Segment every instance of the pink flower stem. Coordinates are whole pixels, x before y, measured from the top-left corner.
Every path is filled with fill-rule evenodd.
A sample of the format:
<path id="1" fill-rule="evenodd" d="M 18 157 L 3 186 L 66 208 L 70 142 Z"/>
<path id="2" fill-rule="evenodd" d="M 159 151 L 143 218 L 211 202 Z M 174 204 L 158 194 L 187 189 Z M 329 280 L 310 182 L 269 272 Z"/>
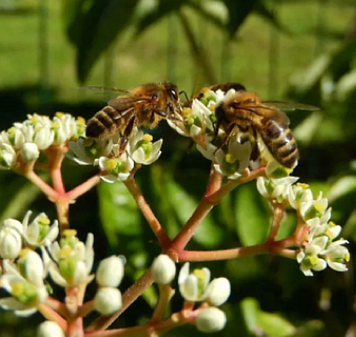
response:
<path id="1" fill-rule="evenodd" d="M 169 254 L 174 258 L 176 254 L 180 254 L 186 246 L 195 233 L 196 230 L 201 222 L 215 205 L 220 202 L 223 197 L 239 185 L 249 182 L 259 176 L 264 175 L 264 167 L 250 172 L 246 175 L 236 180 L 231 180 L 219 188 L 219 180 L 221 183 L 221 176 L 215 173 L 211 174 L 210 177 L 207 188 L 208 194 L 206 193 L 191 217 L 180 232 L 172 242 L 169 248 Z"/>
<path id="2" fill-rule="evenodd" d="M 37 307 L 38 311 L 48 320 L 56 322 L 64 331 L 67 329 L 67 323 L 65 319 L 61 317 L 58 313 L 45 303 L 39 303 Z"/>
<path id="3" fill-rule="evenodd" d="M 190 316 L 186 317 L 183 313 L 175 313 L 169 318 L 165 320 L 154 323 L 150 323 L 140 326 L 130 328 L 126 328 L 116 329 L 104 331 L 98 331 L 86 333 L 85 336 L 90 337 L 120 337 L 125 336 L 140 337 L 159 336 L 171 330 L 186 324 L 192 323 L 195 319 L 197 314 L 193 311 Z"/>
<path id="4" fill-rule="evenodd" d="M 62 316 L 65 317 L 67 313 L 65 305 L 61 302 L 52 297 L 48 297 L 45 303 L 46 304 Z"/>
<path id="5" fill-rule="evenodd" d="M 267 240 L 267 241 L 274 242 L 279 230 L 280 224 L 284 216 L 284 208 L 279 204 L 278 204 L 274 206 L 273 213 L 273 217 L 272 224 L 269 236 Z"/>
<path id="6" fill-rule="evenodd" d="M 100 178 L 102 174 L 101 172 L 100 172 L 93 176 L 83 183 L 74 188 L 70 191 L 66 193 L 67 198 L 71 201 L 75 200 L 80 196 L 86 193 L 100 182 Z"/>
<path id="7" fill-rule="evenodd" d="M 46 152 L 49 158 L 50 162 L 50 173 L 52 178 L 52 182 L 55 190 L 61 195 L 65 195 L 65 187 L 63 181 L 61 170 L 62 163 L 64 158 L 64 154 L 67 150 L 66 146 L 62 145 L 58 146 L 54 146 L 48 149 Z"/>
<path id="8" fill-rule="evenodd" d="M 295 259 L 296 255 L 296 251 L 292 250 L 282 247 L 277 244 L 273 244 L 266 242 L 267 243 L 252 246 L 244 247 L 239 247 L 230 249 L 210 251 L 190 251 L 186 250 L 182 251 L 179 255 L 179 261 L 195 261 L 193 262 L 202 261 L 213 261 L 220 260 L 233 259 L 244 256 L 248 255 L 269 254 L 279 255 L 288 258 Z"/>
<path id="9" fill-rule="evenodd" d="M 50 201 L 55 201 L 58 197 L 58 193 L 40 177 L 32 170 L 30 170 L 24 174 L 25 177 L 34 184 L 47 196 Z"/>
<path id="10" fill-rule="evenodd" d="M 114 322 L 133 302 L 153 283 L 152 274 L 150 269 L 149 269 L 123 294 L 122 298 L 123 304 L 121 309 L 112 315 L 108 317 L 100 317 L 93 321 L 89 326 L 87 330 L 91 332 L 99 330 L 104 330 Z M 100 336 L 102 335 L 95 335 L 89 336 Z"/>
<path id="11" fill-rule="evenodd" d="M 159 286 L 160 296 L 159 294 L 159 299 L 154 312 L 151 319 L 151 323 L 153 323 L 161 321 L 163 317 L 165 311 L 170 301 L 170 300 L 174 294 L 174 292 L 170 285 L 170 284 L 166 285 L 163 285 Z"/>
<path id="12" fill-rule="evenodd" d="M 151 228 L 158 240 L 160 245 L 163 249 L 170 245 L 171 241 L 168 235 L 158 220 L 150 207 L 146 201 L 135 181 L 134 176 L 129 177 L 124 183 L 132 195 Z"/>

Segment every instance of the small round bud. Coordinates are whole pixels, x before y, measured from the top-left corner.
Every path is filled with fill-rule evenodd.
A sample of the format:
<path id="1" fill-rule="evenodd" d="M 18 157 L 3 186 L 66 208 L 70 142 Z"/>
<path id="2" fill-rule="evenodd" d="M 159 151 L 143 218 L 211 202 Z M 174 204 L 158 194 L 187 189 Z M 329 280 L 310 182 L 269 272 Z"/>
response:
<path id="1" fill-rule="evenodd" d="M 39 150 L 36 144 L 34 143 L 24 143 L 20 151 L 21 157 L 25 163 L 27 163 L 35 160 L 38 159 L 38 158 L 40 154 Z"/>
<path id="2" fill-rule="evenodd" d="M 60 326 L 56 323 L 51 321 L 45 321 L 39 325 L 37 332 L 37 337 L 65 337 L 64 333 Z"/>
<path id="3" fill-rule="evenodd" d="M 226 278 L 223 277 L 215 279 L 210 283 L 208 292 L 210 293 L 207 299 L 210 304 L 214 306 L 219 306 L 226 302 L 231 292 L 231 286 L 229 280 Z"/>
<path id="4" fill-rule="evenodd" d="M 105 259 L 100 263 L 96 273 L 96 280 L 99 286 L 104 287 L 108 287 L 117 288 L 120 283 L 123 277 L 124 273 L 124 265 L 122 259 L 116 256 L 112 256 Z"/>
<path id="5" fill-rule="evenodd" d="M 114 288 L 104 287 L 98 290 L 95 296 L 94 301 L 94 307 L 96 311 L 97 311 L 104 316 L 106 316 L 110 315 L 118 310 L 122 307 L 122 302 L 121 293 L 118 289 Z"/>
<path id="6" fill-rule="evenodd" d="M 152 270 L 153 278 L 154 282 L 155 282 L 161 285 L 165 285 L 171 283 L 174 278 L 176 274 L 176 268 L 175 264 L 171 258 L 168 255 L 160 254 L 154 261 L 152 265 Z"/>
<path id="7" fill-rule="evenodd" d="M 0 257 L 6 259 L 15 259 L 19 254 L 21 250 L 22 246 L 22 241 L 21 236 L 17 230 L 13 228 L 3 228 L 0 232 Z"/>
<path id="8" fill-rule="evenodd" d="M 214 307 L 210 307 L 201 311 L 198 315 L 196 322 L 197 329 L 200 331 L 208 333 L 216 332 L 221 330 L 225 327 L 227 319 L 225 313 L 219 309 Z"/>

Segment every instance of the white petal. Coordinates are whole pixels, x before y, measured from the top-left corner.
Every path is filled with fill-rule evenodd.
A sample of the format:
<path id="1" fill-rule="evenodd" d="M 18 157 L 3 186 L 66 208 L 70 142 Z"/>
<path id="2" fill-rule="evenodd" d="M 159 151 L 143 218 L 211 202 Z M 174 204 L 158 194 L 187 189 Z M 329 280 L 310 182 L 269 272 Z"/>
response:
<path id="1" fill-rule="evenodd" d="M 193 301 L 197 301 L 198 293 L 198 278 L 194 275 L 190 274 L 185 280 L 185 281 L 179 284 L 179 289 L 182 296 L 185 300 L 195 302 Z"/>

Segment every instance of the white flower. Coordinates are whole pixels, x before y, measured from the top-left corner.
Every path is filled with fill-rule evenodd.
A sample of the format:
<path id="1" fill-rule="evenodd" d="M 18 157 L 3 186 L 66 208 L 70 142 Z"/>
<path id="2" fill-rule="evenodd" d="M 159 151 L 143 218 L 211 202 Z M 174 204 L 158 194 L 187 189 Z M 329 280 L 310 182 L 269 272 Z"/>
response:
<path id="1" fill-rule="evenodd" d="M 121 293 L 118 289 L 114 288 L 106 287 L 102 287 L 104 288 L 99 288 L 95 296 L 94 301 L 94 307 L 96 311 L 97 311 L 104 316 L 108 316 L 117 311 L 122 307 L 122 302 Z"/>
<path id="2" fill-rule="evenodd" d="M 11 145 L 5 143 L 1 143 L 3 144 L 0 144 L 0 169 L 10 169 L 14 167 L 16 163 L 17 159 L 17 156 L 15 151 Z"/>
<path id="3" fill-rule="evenodd" d="M 290 186 L 294 183 L 300 178 L 297 177 L 289 176 L 289 177 L 277 179 L 267 179 L 263 177 L 259 177 L 256 184 L 259 192 L 264 198 L 269 199 L 276 199 L 280 202 L 287 198 L 290 191 Z"/>
<path id="4" fill-rule="evenodd" d="M 155 259 L 152 265 L 152 269 L 153 279 L 157 284 L 164 285 L 168 284 L 172 282 L 176 274 L 176 266 L 172 259 L 167 255 L 163 254 L 162 254 L 155 258 Z"/>
<path id="5" fill-rule="evenodd" d="M 21 274 L 29 281 L 33 284 L 37 286 L 43 286 L 43 280 L 46 275 L 44 268 L 43 262 L 40 256 L 35 251 L 28 249 L 23 249 L 20 254 L 21 256 L 17 262 L 17 264 L 21 270 Z"/>
<path id="6" fill-rule="evenodd" d="M 329 267 L 336 271 L 343 272 L 347 271 L 348 269 L 345 262 L 349 262 L 350 257 L 350 253 L 346 247 L 342 246 L 343 244 L 348 243 L 348 241 L 341 239 L 331 243 L 324 252 L 322 252 L 325 256 L 326 261 Z"/>
<path id="7" fill-rule="evenodd" d="M 222 330 L 225 326 L 227 321 L 225 313 L 219 309 L 214 307 L 210 307 L 212 308 L 207 308 L 202 310 L 198 315 L 195 323 L 197 327 L 198 330 L 204 332 L 209 333 L 216 332 Z"/>
<path id="8" fill-rule="evenodd" d="M 50 221 L 45 213 L 40 213 L 29 225 L 29 219 L 32 213 L 31 211 L 28 211 L 25 216 L 23 220 L 23 235 L 26 242 L 32 246 L 44 246 L 48 245 L 56 239 L 59 233 L 59 227 L 58 222 L 56 219 L 50 227 Z"/>
<path id="9" fill-rule="evenodd" d="M 152 136 L 148 134 L 145 134 L 141 131 L 135 129 L 133 134 L 130 140 L 129 152 L 132 159 L 137 163 L 145 165 L 150 165 L 158 159 L 161 154 L 161 149 L 163 141 L 162 139 L 152 143 Z"/>
<path id="10" fill-rule="evenodd" d="M 60 245 L 56 240 L 49 248 L 49 250 L 53 260 L 47 258 L 49 271 L 52 278 L 57 284 L 63 287 L 74 286 L 84 283 L 88 283 L 93 279 L 90 276 L 90 272 L 92 268 L 94 256 L 93 245 L 94 236 L 90 233 L 88 234 L 85 246 L 76 236 L 76 230 L 67 230 L 63 233 L 66 237 L 61 239 Z M 45 249 L 41 251 L 45 253 Z"/>
<path id="11" fill-rule="evenodd" d="M 6 259 L 13 259 L 17 258 L 22 248 L 22 244 L 21 231 L 14 226 L 10 225 L 5 225 L 5 221 L 0 230 L 0 257 Z"/>
<path id="12" fill-rule="evenodd" d="M 102 156 L 108 156 L 111 152 L 113 148 L 113 144 L 112 140 L 96 140 L 83 138 L 79 138 L 77 141 L 73 141 L 69 142 L 70 151 L 65 155 L 70 159 L 81 165 L 92 165 L 96 159 Z"/>
<path id="13" fill-rule="evenodd" d="M 25 141 L 25 138 L 23 133 L 19 128 L 15 127 L 11 127 L 7 132 L 3 131 L 2 133 L 3 141 L 5 141 L 5 140 L 17 150 L 21 149 Z"/>
<path id="14" fill-rule="evenodd" d="M 301 202 L 300 205 L 300 213 L 305 220 L 307 220 L 318 217 L 318 219 L 319 217 L 321 222 L 325 222 L 329 220 L 331 215 L 331 209 L 327 209 L 328 204 L 328 200 L 325 198 L 321 198 L 316 200 Z"/>
<path id="15" fill-rule="evenodd" d="M 209 293 L 207 300 L 211 305 L 215 306 L 219 306 L 226 302 L 231 293 L 231 286 L 230 281 L 226 278 L 223 277 L 215 279 L 209 284 L 207 292 Z"/>
<path id="16" fill-rule="evenodd" d="M 225 176 L 229 179 L 237 179 L 241 176 L 241 172 L 246 169 L 249 163 L 251 154 L 251 142 L 247 141 L 241 144 L 238 138 L 232 137 L 229 142 L 227 154 L 221 148 L 217 151 L 215 156 L 216 160 L 216 164 L 214 164 L 214 167 L 217 172 Z"/>
<path id="17" fill-rule="evenodd" d="M 51 146 L 54 140 L 54 132 L 48 127 L 36 126 L 35 132 L 33 138 L 33 142 L 37 145 L 40 150 L 42 150 L 46 149 Z"/>
<path id="18" fill-rule="evenodd" d="M 209 295 L 207 291 L 210 279 L 210 272 L 208 268 L 197 269 L 191 274 L 189 274 L 189 263 L 187 262 L 182 266 L 178 279 L 178 283 L 180 292 L 183 298 L 188 301 L 193 302 L 202 301 L 206 299 Z"/>
<path id="19" fill-rule="evenodd" d="M 52 321 L 45 321 L 39 325 L 37 332 L 37 337 L 65 337 L 65 335 L 61 327 L 56 323 Z"/>
<path id="20" fill-rule="evenodd" d="M 110 287 L 114 288 L 118 287 L 123 277 L 124 273 L 124 266 L 123 259 L 119 257 L 115 256 L 110 257 L 105 259 L 101 261 L 97 270 L 96 275 L 96 280 L 99 286 L 104 287 Z"/>
<path id="21" fill-rule="evenodd" d="M 301 204 L 302 203 L 306 202 L 308 203 L 312 201 L 313 200 L 313 196 L 312 192 L 307 184 L 297 183 L 297 184 L 290 186 L 289 190 L 288 195 L 289 204 L 295 209 L 299 209 Z"/>
<path id="22" fill-rule="evenodd" d="M 113 158 L 101 157 L 95 161 L 95 165 L 99 165 L 100 169 L 107 173 L 100 178 L 108 183 L 112 183 L 116 181 L 124 181 L 130 176 L 131 172 L 134 167 L 134 163 L 132 159 L 128 156 L 125 151 L 119 158 Z"/>
<path id="23" fill-rule="evenodd" d="M 28 316 L 37 311 L 36 307 L 38 303 L 42 303 L 47 299 L 48 295 L 46 288 L 43 284 L 43 282 L 36 284 L 32 283 L 31 280 L 39 280 L 37 277 L 38 273 L 33 269 L 35 265 L 38 265 L 38 261 L 36 257 L 37 262 L 31 261 L 28 271 L 28 275 L 30 276 L 30 281 L 20 274 L 15 265 L 6 260 L 3 261 L 4 273 L 0 279 L 0 286 L 13 296 L 0 299 L 0 307 L 6 310 L 14 310 L 15 314 L 19 316 Z"/>
<path id="24" fill-rule="evenodd" d="M 40 153 L 38 148 L 36 144 L 34 143 L 28 143 L 28 142 L 23 144 L 21 149 L 20 152 L 21 157 L 25 163 L 33 161 L 39 158 Z"/>

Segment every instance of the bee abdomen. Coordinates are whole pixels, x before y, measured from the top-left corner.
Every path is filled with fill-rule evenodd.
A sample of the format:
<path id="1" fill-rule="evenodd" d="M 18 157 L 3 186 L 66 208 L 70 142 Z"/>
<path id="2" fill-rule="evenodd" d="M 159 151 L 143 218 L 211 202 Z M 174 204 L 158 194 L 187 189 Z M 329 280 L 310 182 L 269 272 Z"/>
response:
<path id="1" fill-rule="evenodd" d="M 115 131 L 116 127 L 116 120 L 118 115 L 119 115 L 118 111 L 114 108 L 110 106 L 106 106 L 96 113 L 88 122 L 86 130 L 86 136 L 93 138 L 104 138 L 109 136 Z"/>
<path id="2" fill-rule="evenodd" d="M 289 127 L 287 126 L 277 124 L 275 121 L 268 121 L 264 127 L 260 129 L 261 136 L 270 152 L 272 155 L 279 163 L 288 168 L 294 168 L 299 157 L 299 153 L 296 142 Z"/>

